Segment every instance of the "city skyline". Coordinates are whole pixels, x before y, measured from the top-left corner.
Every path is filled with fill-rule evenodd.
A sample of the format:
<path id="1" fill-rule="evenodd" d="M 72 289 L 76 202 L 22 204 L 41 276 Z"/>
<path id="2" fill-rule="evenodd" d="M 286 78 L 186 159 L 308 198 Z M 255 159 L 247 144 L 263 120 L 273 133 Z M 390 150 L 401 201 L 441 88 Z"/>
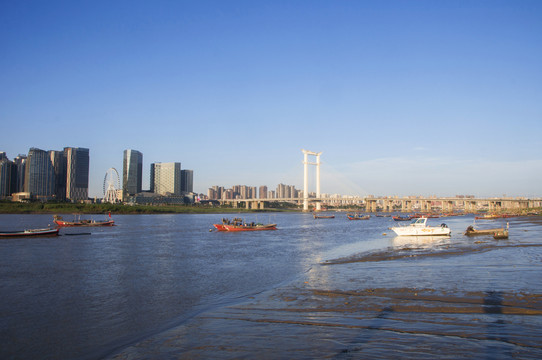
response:
<path id="1" fill-rule="evenodd" d="M 32 146 L 26 155 L 21 154 L 12 160 L 4 152 L 0 151 L 0 198 L 29 199 L 46 201 L 53 200 L 78 202 L 89 200 L 89 149 L 85 148 L 64 147 L 63 151 L 55 150 L 43 150 Z"/>
<path id="2" fill-rule="evenodd" d="M 241 183 L 256 187 L 287 183 L 303 189 L 302 148 L 322 153 L 321 192 L 351 195 L 436 195 L 473 194 L 477 196 L 542 196 L 542 66 L 542 2 L 534 1 L 405 2 L 401 1 L 281 2 L 222 1 L 133 3 L 129 6 L 97 0 L 91 4 L 75 2 L 13 2 L 1 4 L 0 19 L 4 26 L 0 36 L 3 54 L 0 60 L 0 116 L 3 126 L 2 150 L 11 159 L 31 148 L 58 149 L 70 144 L 90 149 L 89 198 L 101 197 L 105 173 L 112 166 L 122 173 L 124 149 L 137 149 L 145 155 L 142 189 L 149 189 L 149 163 L 183 161 L 183 167 L 194 170 L 194 192 L 204 193 L 216 183 L 228 186 Z"/>

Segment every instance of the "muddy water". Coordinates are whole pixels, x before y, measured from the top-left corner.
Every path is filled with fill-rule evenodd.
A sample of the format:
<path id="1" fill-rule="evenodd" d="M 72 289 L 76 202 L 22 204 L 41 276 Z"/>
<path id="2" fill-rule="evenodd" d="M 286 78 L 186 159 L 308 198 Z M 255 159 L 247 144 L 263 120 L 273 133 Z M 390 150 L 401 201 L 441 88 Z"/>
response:
<path id="1" fill-rule="evenodd" d="M 510 218 L 510 236 L 508 240 L 494 240 L 491 236 L 467 237 L 461 234 L 473 220 L 471 216 L 444 219 L 452 230 L 452 236 L 444 238 L 399 238 L 392 236 L 387 226 L 393 225 L 377 219 L 355 225 L 372 231 L 357 232 L 358 241 L 337 242 L 314 253 L 308 270 L 293 280 L 228 306 L 217 307 L 202 313 L 188 321 L 125 348 L 110 357 L 116 359 L 170 358 L 189 359 L 221 358 L 306 359 L 320 358 L 353 359 L 365 358 L 450 359 L 464 358 L 481 359 L 542 359 L 542 224 L 538 218 Z M 338 227 L 334 238 L 350 236 Z M 494 222 L 478 223 L 479 227 L 496 227 Z M 322 240 L 315 234 L 315 241 Z"/>

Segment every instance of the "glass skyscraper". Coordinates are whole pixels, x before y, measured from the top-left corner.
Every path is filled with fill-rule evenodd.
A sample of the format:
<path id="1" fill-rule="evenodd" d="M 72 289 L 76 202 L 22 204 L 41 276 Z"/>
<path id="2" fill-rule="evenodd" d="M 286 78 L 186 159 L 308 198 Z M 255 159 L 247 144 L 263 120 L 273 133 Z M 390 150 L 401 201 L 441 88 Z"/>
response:
<path id="1" fill-rule="evenodd" d="M 51 198 L 54 194 L 54 187 L 55 183 L 54 176 L 54 170 L 48 153 L 42 149 L 32 148 L 29 151 L 25 171 L 25 191 L 34 197 Z"/>
<path id="2" fill-rule="evenodd" d="M 193 170 L 181 170 L 181 191 L 183 194 L 186 193 L 193 193 Z"/>
<path id="3" fill-rule="evenodd" d="M 62 201 L 66 200 L 66 186 L 67 174 L 66 167 L 67 163 L 66 159 L 66 155 L 64 151 L 58 151 L 52 150 L 48 152 L 50 157 L 52 165 L 54 170 L 55 178 L 54 194 L 57 200 Z"/>
<path id="4" fill-rule="evenodd" d="M 155 163 L 151 164 L 151 191 L 159 195 L 172 196 L 181 196 L 181 163 L 177 162 L 173 162 L 171 163 Z"/>
<path id="5" fill-rule="evenodd" d="M 66 158 L 66 199 L 74 201 L 87 200 L 88 198 L 89 176 L 89 148 L 74 148 L 68 147 L 64 149 L 64 154 Z"/>
<path id="6" fill-rule="evenodd" d="M 9 161 L 5 154 L 5 153 L 0 152 L 0 198 L 4 198 L 10 196 L 14 192 L 15 182 L 13 181 L 14 177 L 13 174 L 15 171 L 16 167 L 13 162 Z"/>
<path id="7" fill-rule="evenodd" d="M 142 192 L 142 178 L 143 158 L 143 154 L 136 150 L 131 150 L 129 149 L 124 151 L 123 168 L 123 192 L 124 196 L 134 195 Z"/>

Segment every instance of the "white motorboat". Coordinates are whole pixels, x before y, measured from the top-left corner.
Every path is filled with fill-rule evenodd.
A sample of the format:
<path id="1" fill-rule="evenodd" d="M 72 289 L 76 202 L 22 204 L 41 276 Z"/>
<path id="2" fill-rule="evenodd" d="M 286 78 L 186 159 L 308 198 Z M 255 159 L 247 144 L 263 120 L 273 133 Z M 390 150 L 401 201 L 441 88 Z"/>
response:
<path id="1" fill-rule="evenodd" d="M 427 218 L 423 217 L 416 219 L 410 224 L 406 226 L 402 226 L 390 227 L 397 235 L 402 236 L 450 236 L 451 232 L 450 228 L 446 224 L 442 224 L 439 226 L 427 226 Z"/>

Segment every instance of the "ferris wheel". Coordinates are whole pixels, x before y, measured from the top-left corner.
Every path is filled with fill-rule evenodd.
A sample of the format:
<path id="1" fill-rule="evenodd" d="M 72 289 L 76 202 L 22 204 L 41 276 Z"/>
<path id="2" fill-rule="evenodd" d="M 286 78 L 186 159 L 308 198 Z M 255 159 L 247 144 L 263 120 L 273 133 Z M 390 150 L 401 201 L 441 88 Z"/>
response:
<path id="1" fill-rule="evenodd" d="M 120 200 L 118 196 L 118 190 L 120 190 L 120 178 L 118 173 L 115 168 L 111 168 L 106 171 L 106 173 L 104 178 L 103 189 L 104 198 L 103 196 L 103 202 L 107 202 L 114 203 Z"/>

